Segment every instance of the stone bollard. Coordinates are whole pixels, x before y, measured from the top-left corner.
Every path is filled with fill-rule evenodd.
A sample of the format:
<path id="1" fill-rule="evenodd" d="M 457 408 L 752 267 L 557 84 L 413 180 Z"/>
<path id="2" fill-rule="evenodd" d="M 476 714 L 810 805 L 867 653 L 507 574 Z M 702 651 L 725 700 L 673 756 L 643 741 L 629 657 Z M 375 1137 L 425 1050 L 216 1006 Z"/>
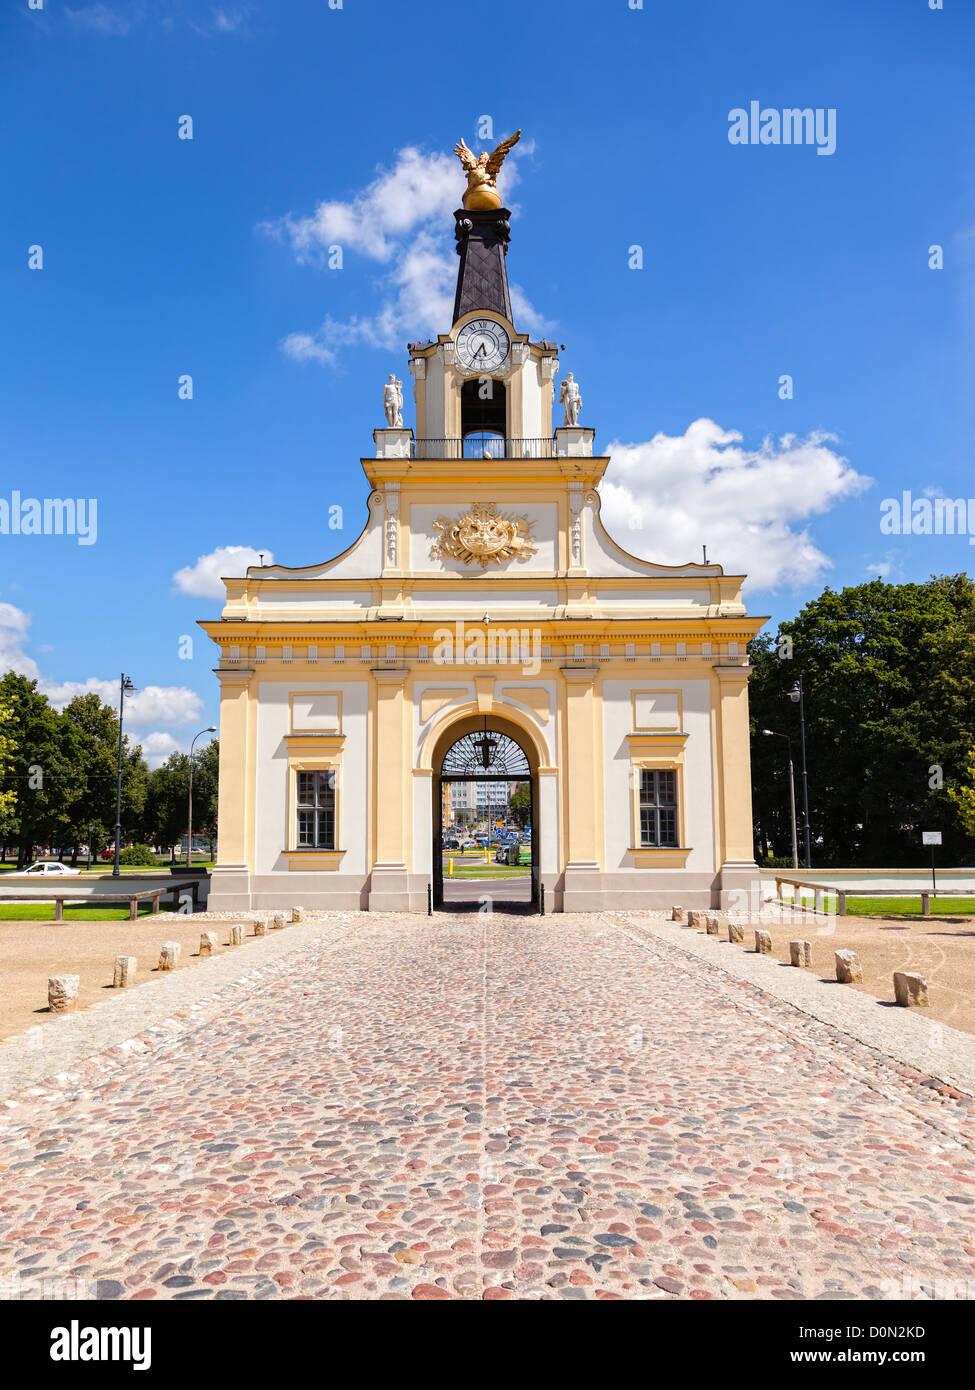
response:
<path id="1" fill-rule="evenodd" d="M 896 1004 L 905 1007 L 927 1006 L 929 1002 L 926 978 L 917 973 L 894 972 L 893 979 Z"/>
<path id="2" fill-rule="evenodd" d="M 230 924 L 228 946 L 238 946 L 242 944 L 243 934 L 243 929 L 240 923 Z"/>
<path id="3" fill-rule="evenodd" d="M 267 919 L 257 919 L 254 924 L 254 937 L 262 937 L 267 935 Z"/>
<path id="4" fill-rule="evenodd" d="M 755 930 L 755 952 L 761 954 L 772 954 L 772 941 L 770 933 L 760 930 Z"/>
<path id="5" fill-rule="evenodd" d="M 74 1010 L 77 1005 L 77 998 L 80 982 L 80 977 L 71 973 L 48 978 L 48 1005 L 51 1013 L 58 1014 Z"/>
<path id="6" fill-rule="evenodd" d="M 744 934 L 743 926 L 741 923 L 728 921 L 728 938 L 729 942 L 743 944 Z"/>
<path id="7" fill-rule="evenodd" d="M 273 914 L 272 923 L 272 930 L 282 930 L 287 925 L 285 915 L 282 913 Z"/>
<path id="8" fill-rule="evenodd" d="M 672 906 L 672 916 L 671 920 L 677 922 L 683 922 L 684 918 L 684 911 L 683 907 L 679 905 Z"/>
<path id="9" fill-rule="evenodd" d="M 181 954 L 181 943 L 173 941 L 163 943 L 158 966 L 159 971 L 174 971 L 178 966 Z"/>
<path id="10" fill-rule="evenodd" d="M 718 937 L 719 933 L 719 918 L 715 915 L 710 914 L 705 917 L 705 925 L 706 933 L 710 936 Z"/>
<path id="11" fill-rule="evenodd" d="M 210 931 L 202 933 L 200 940 L 199 955 L 201 958 L 210 957 L 215 954 L 218 944 L 217 932 Z"/>
<path id="12" fill-rule="evenodd" d="M 789 943 L 791 966 L 803 968 L 810 967 L 812 963 L 811 956 L 811 943 L 806 940 L 794 940 Z"/>
<path id="13" fill-rule="evenodd" d="M 115 988 L 126 988 L 133 984 L 136 972 L 137 958 L 130 956 L 117 956 L 115 960 L 113 986 Z"/>
<path id="14" fill-rule="evenodd" d="M 291 911 L 291 919 L 292 923 L 299 923 L 304 921 L 304 908 L 301 906 L 294 906 Z"/>
<path id="15" fill-rule="evenodd" d="M 701 919 L 703 915 L 699 910 L 689 910 L 687 913 L 687 925 L 690 927 L 697 928 L 701 923 Z"/>
<path id="16" fill-rule="evenodd" d="M 862 983 L 862 967 L 858 954 L 851 950 L 841 950 L 834 953 L 836 978 L 840 983 Z"/>

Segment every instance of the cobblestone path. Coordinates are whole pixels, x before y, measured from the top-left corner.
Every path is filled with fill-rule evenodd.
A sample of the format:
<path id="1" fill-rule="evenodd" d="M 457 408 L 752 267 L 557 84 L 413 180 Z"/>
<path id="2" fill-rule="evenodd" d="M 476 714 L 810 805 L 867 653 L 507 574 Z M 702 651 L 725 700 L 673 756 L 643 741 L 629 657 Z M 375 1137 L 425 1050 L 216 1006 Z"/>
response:
<path id="1" fill-rule="evenodd" d="M 754 987 L 628 924 L 627 914 L 540 918 L 471 916 L 365 918 L 298 948 L 222 1008 L 150 1054 L 123 1058 L 99 1076 L 7 1111 L 0 1140 L 0 1277 L 7 1297 L 34 1296 L 45 1283 L 78 1280 L 101 1298 L 779 1298 L 874 1298 L 975 1293 L 975 1112 L 968 1098 L 940 1096 L 904 1067 Z"/>

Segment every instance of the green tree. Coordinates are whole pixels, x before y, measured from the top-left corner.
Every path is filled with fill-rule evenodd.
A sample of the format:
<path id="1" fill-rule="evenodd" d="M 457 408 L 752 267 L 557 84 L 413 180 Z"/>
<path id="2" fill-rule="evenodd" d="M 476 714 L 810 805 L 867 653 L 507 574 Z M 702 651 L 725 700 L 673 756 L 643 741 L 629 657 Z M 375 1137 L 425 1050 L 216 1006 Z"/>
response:
<path id="1" fill-rule="evenodd" d="M 975 744 L 969 749 L 967 773 L 967 784 L 949 786 L 948 794 L 958 810 L 958 815 L 968 834 L 975 838 Z"/>
<path id="2" fill-rule="evenodd" d="M 64 717 L 77 731 L 83 781 L 83 792 L 77 803 L 71 829 L 72 863 L 76 862 L 78 843 L 88 843 L 91 825 L 92 855 L 114 840 L 118 755 L 118 718 L 116 712 L 91 691 L 73 698 L 63 711 Z M 131 746 L 128 736 L 123 735 L 121 832 L 123 843 L 141 833 L 146 795 L 148 770 L 140 746 Z"/>
<path id="3" fill-rule="evenodd" d="M 521 783 L 509 799 L 508 806 L 510 815 L 520 827 L 524 828 L 529 825 L 531 813 L 531 794 L 530 783 Z"/>
<path id="4" fill-rule="evenodd" d="M 23 867 L 30 859 L 35 845 L 62 845 L 69 839 L 84 785 L 80 739 L 73 724 L 52 708 L 46 697 L 37 690 L 37 682 L 17 673 L 9 672 L 0 678 L 0 701 L 11 711 L 6 732 L 13 744 L 7 760 L 5 792 L 15 791 L 16 805 L 11 825 L 18 847 L 18 866 Z"/>
<path id="5" fill-rule="evenodd" d="M 158 768 L 148 774 L 144 821 L 144 837 L 158 846 L 173 849 L 186 833 L 188 824 L 189 758 L 186 753 L 174 753 Z M 193 818 L 194 834 L 208 834 L 212 840 L 216 832 L 219 748 L 217 739 L 193 752 Z"/>
<path id="6" fill-rule="evenodd" d="M 169 848 L 172 853 L 187 825 L 188 757 L 185 753 L 174 753 L 161 765 L 149 772 L 143 826 L 143 837 L 158 848 Z"/>
<path id="7" fill-rule="evenodd" d="M 798 708 L 787 696 L 800 671 L 804 682 L 813 865 L 908 866 L 919 863 L 921 829 L 942 829 L 947 862 L 970 862 L 975 844 L 945 786 L 963 774 L 975 719 L 975 584 L 964 574 L 931 578 L 928 582 L 895 585 L 878 580 L 836 592 L 828 588 L 780 629 L 779 639 L 763 634 L 750 645 L 755 670 L 750 684 L 754 816 L 758 853 L 789 851 L 787 768 L 782 741 L 760 736 L 764 727 L 792 736 L 800 820 L 802 813 Z"/>

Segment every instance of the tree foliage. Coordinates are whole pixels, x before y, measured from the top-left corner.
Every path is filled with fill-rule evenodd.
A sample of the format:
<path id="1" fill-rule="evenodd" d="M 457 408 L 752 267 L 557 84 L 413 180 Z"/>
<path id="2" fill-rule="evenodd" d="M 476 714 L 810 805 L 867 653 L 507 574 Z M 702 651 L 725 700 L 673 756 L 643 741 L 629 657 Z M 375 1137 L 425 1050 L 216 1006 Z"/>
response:
<path id="1" fill-rule="evenodd" d="M 19 864 L 31 858 L 35 848 L 54 847 L 78 860 L 78 845 L 87 844 L 94 857 L 114 840 L 119 742 L 118 713 L 91 691 L 73 698 L 61 712 L 53 707 L 34 681 L 11 671 L 0 678 L 0 841 L 17 847 Z M 122 741 L 121 843 L 174 845 L 186 831 L 189 758 L 177 752 L 161 767 L 150 772 L 139 747 L 125 734 Z M 215 836 L 219 747 L 215 741 L 194 753 L 194 830 Z"/>
<path id="2" fill-rule="evenodd" d="M 806 737 L 814 866 L 911 866 L 922 863 L 921 830 L 942 830 L 944 863 L 971 863 L 975 849 L 971 829 L 947 790 L 964 776 L 975 723 L 975 586 L 967 575 L 933 577 L 926 583 L 891 584 L 878 580 L 837 591 L 828 588 L 780 629 L 779 637 L 761 634 L 750 646 L 755 670 L 750 683 L 754 819 L 758 853 L 790 851 L 788 779 L 785 744 L 758 732 L 767 727 L 792 738 L 800 822 L 802 814 L 799 711 L 787 696 L 801 671 L 805 691 Z"/>

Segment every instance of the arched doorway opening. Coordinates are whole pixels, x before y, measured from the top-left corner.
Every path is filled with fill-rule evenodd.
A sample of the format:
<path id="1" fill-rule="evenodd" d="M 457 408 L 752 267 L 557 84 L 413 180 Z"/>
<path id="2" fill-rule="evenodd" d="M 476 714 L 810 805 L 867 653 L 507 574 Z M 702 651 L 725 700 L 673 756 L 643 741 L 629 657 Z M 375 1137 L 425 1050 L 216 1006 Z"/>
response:
<path id="1" fill-rule="evenodd" d="M 539 905 L 539 859 L 537 762 L 529 739 L 511 722 L 494 716 L 471 716 L 451 726 L 439 739 L 433 758 L 432 798 L 433 906 L 453 911 L 478 910 L 487 897 L 503 910 L 534 911 Z"/>

